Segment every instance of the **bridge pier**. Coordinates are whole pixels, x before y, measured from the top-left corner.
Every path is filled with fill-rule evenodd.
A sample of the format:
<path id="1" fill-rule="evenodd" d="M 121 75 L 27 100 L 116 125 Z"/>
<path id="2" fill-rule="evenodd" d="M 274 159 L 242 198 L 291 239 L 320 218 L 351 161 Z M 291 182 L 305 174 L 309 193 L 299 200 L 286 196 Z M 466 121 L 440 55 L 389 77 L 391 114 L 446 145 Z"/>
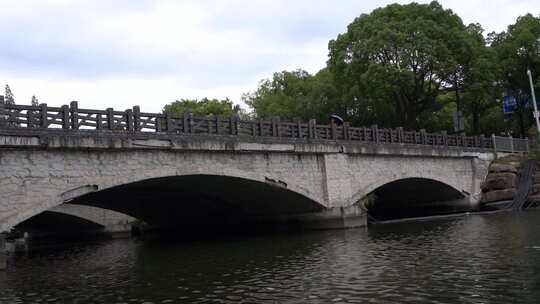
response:
<path id="1" fill-rule="evenodd" d="M 311 230 L 338 229 L 364 227 L 368 224 L 367 212 L 356 205 L 346 207 L 335 207 L 321 212 L 299 215 L 295 215 L 283 218 L 288 221 L 297 223 L 302 229 Z"/>

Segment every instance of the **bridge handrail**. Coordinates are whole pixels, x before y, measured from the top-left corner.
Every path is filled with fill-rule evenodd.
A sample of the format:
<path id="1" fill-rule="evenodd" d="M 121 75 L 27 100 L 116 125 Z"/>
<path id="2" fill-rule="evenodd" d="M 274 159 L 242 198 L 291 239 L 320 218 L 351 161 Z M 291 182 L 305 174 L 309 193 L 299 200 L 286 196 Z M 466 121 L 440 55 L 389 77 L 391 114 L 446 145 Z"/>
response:
<path id="1" fill-rule="evenodd" d="M 194 117 L 191 112 L 187 112 L 180 116 L 173 115 L 169 113 L 151 113 L 141 112 L 138 106 L 122 111 L 117 111 L 112 108 L 104 110 L 82 109 L 78 108 L 78 103 L 74 101 L 69 105 L 64 105 L 60 107 L 49 107 L 46 103 L 36 106 L 0 103 L 0 128 L 56 129 L 71 130 L 106 130 L 120 132 L 158 132 L 186 134 L 226 135 L 241 136 L 269 137 L 370 142 L 384 144 L 389 143 L 486 149 L 503 152 L 529 152 L 529 144 L 527 139 L 496 136 L 487 137 L 483 136 L 448 135 L 444 132 L 440 133 L 428 133 L 424 130 L 416 131 L 405 130 L 401 127 L 394 129 L 379 128 L 375 125 L 368 127 L 351 127 L 347 122 L 340 126 L 332 123 L 328 125 L 320 125 L 313 119 L 308 122 L 286 122 L 276 118 L 269 120 L 241 120 L 237 116 L 225 117 Z"/>

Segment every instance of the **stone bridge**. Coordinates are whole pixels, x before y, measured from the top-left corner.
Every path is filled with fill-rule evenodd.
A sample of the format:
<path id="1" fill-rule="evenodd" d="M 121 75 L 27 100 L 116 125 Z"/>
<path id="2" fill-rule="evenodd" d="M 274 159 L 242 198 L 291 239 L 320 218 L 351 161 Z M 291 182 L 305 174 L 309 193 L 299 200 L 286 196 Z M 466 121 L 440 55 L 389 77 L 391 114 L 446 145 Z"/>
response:
<path id="1" fill-rule="evenodd" d="M 177 118 L 167 114 L 141 113 L 138 107 L 125 111 L 79 109 L 76 103 L 60 107 L 10 105 L 0 104 L 0 231 L 6 231 L 37 215 L 63 204 L 83 205 L 113 210 L 158 226 L 188 227 L 194 225 L 214 227 L 224 224 L 267 221 L 297 223 L 322 227 L 365 226 L 367 215 L 377 218 L 421 213 L 436 209 L 440 212 L 476 209 L 479 200 L 480 184 L 486 175 L 489 163 L 495 156 L 493 138 L 455 136 L 408 131 L 402 129 L 354 128 L 347 125 L 319 125 L 314 120 L 307 123 L 272 121 L 242 121 L 235 117 L 223 118 L 195 118 L 189 113 Z M 512 151 L 519 150 L 523 143 L 511 139 Z"/>

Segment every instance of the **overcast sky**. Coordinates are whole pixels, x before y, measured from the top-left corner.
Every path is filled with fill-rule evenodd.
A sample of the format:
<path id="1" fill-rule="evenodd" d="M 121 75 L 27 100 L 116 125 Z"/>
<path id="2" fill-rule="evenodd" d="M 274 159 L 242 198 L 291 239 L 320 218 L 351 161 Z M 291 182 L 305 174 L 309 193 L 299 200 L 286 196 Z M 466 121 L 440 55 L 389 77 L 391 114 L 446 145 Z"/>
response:
<path id="1" fill-rule="evenodd" d="M 346 30 L 346 26 L 357 16 L 395 1 L 334 0 L 330 1 L 306 0 L 213 0 L 174 1 L 170 0 L 91 0 L 85 1 L 63 0 L 0 0 L 0 85 L 10 84 L 17 103 L 29 103 L 32 95 L 51 105 L 61 105 L 77 99 L 81 107 L 125 109 L 138 104 L 145 111 L 160 111 L 164 104 L 180 98 L 229 98 L 239 104 L 241 94 L 256 89 L 258 82 L 278 71 L 302 68 L 314 74 L 326 64 L 328 41 Z M 466 23 L 480 22 L 487 31 L 502 31 L 520 15 L 530 12 L 536 15 L 540 14 L 540 2 L 536 0 L 450 0 L 441 2 L 444 7 L 454 10 Z"/>

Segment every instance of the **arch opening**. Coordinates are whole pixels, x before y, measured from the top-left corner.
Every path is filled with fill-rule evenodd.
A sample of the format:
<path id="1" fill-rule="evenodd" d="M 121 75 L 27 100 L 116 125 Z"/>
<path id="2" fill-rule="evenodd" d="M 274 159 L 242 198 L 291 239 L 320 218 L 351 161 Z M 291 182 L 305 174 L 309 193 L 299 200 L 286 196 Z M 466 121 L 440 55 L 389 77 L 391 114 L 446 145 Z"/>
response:
<path id="1" fill-rule="evenodd" d="M 262 182 L 236 177 L 200 174 L 154 178 L 121 185 L 86 194 L 74 199 L 68 203 L 91 206 L 120 212 L 141 220 L 153 227 L 196 232 L 191 228 L 195 227 L 200 232 L 225 227 L 245 227 L 245 225 L 273 224 L 284 216 L 314 212 L 324 209 L 322 205 L 305 196 L 287 188 L 286 184 L 276 183 L 272 181 Z"/>
<path id="2" fill-rule="evenodd" d="M 361 202 L 367 210 L 371 222 L 438 215 L 454 213 L 459 212 L 470 211 L 470 205 L 466 195 L 451 186 L 436 180 L 423 178 L 406 178 L 393 181 L 383 185 L 377 188 L 365 197 Z"/>
<path id="3" fill-rule="evenodd" d="M 13 238 L 20 237 L 24 234 L 29 236 L 34 239 L 61 238 L 81 237 L 85 235 L 89 236 L 104 232 L 105 227 L 102 225 L 82 217 L 54 211 L 45 211 L 28 219 L 16 225 L 9 235 Z"/>

